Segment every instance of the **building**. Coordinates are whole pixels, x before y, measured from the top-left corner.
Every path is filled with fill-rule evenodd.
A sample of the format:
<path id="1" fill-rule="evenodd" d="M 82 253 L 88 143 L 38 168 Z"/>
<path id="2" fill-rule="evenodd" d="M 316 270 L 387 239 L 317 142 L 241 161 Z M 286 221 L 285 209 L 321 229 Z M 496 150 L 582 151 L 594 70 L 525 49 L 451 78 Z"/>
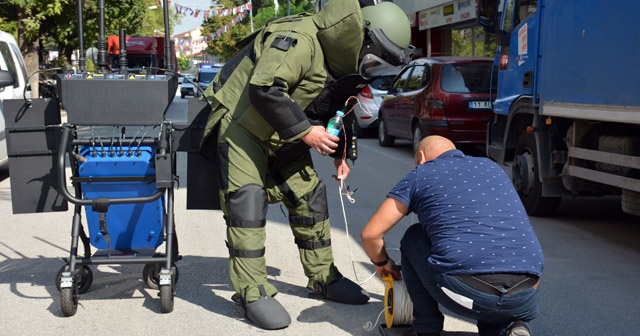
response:
<path id="1" fill-rule="evenodd" d="M 484 38 L 484 31 L 480 28 L 476 26 L 476 8 L 478 0 L 393 0 L 408 16 L 411 23 L 412 43 L 416 48 L 416 56 L 433 56 L 452 55 L 452 35 L 455 30 L 464 33 L 471 28 L 475 27 L 473 36 L 474 40 L 482 41 Z"/>
<path id="2" fill-rule="evenodd" d="M 214 62 L 218 60 L 214 57 L 207 54 L 205 50 L 207 46 L 207 42 L 205 40 L 200 27 L 188 31 L 179 33 L 173 35 L 174 42 L 176 47 L 176 51 L 177 57 L 191 57 L 194 66 L 203 62 Z"/>

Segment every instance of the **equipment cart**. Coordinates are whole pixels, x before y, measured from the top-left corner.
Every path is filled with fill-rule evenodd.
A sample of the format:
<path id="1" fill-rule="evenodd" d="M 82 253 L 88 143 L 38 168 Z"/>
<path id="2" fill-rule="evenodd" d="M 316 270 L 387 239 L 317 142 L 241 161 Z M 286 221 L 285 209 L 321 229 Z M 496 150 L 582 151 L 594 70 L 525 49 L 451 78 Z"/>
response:
<path id="1" fill-rule="evenodd" d="M 143 278 L 148 287 L 159 290 L 161 312 L 167 313 L 172 311 L 178 272 L 175 262 L 180 259 L 174 222 L 174 185 L 177 179 L 175 166 L 175 152 L 172 147 L 173 128 L 171 122 L 139 111 L 122 110 L 120 117 L 116 111 L 105 117 L 104 111 L 80 111 L 81 117 L 76 119 L 73 112 L 74 105 L 82 105 L 85 98 L 64 99 L 64 91 L 70 90 L 76 91 L 86 86 L 100 88 L 111 85 L 126 86 L 134 84 L 124 80 L 94 79 L 88 84 L 86 78 L 60 80 L 64 105 L 69 108 L 68 123 L 63 124 L 56 165 L 58 177 L 58 190 L 65 200 L 74 204 L 70 255 L 56 277 L 56 284 L 60 291 L 61 311 L 67 317 L 76 313 L 79 295 L 88 291 L 94 277 L 88 265 L 113 264 L 144 264 Z M 154 76 L 162 79 L 143 79 L 155 83 L 135 84 L 137 92 L 170 85 L 172 77 Z M 66 162 L 70 165 L 72 192 L 67 189 Z M 85 211 L 89 235 L 85 235 L 82 223 L 82 207 Z M 110 129 L 115 134 L 110 137 L 100 136 L 99 131 Z M 84 253 L 79 255 L 79 241 L 83 243 Z M 164 243 L 164 253 L 157 253 L 156 249 Z M 98 250 L 91 255 L 89 244 Z M 163 99 L 161 93 L 155 93 L 156 99 Z M 132 137 L 126 133 L 136 129 Z M 141 125 L 156 121 L 156 125 Z M 100 128 L 95 125 L 111 124 Z M 80 95 L 75 95 L 71 97 L 87 97 Z M 164 109 L 157 114 L 163 115 Z"/>
<path id="2" fill-rule="evenodd" d="M 68 210 L 68 202 L 73 205 L 70 254 L 56 276 L 56 286 L 59 290 L 62 315 L 69 316 L 76 314 L 79 296 L 88 291 L 94 281 L 90 265 L 119 264 L 144 264 L 142 275 L 147 287 L 159 290 L 161 312 L 167 313 L 173 310 L 178 271 L 176 263 L 180 258 L 174 220 L 174 188 L 177 183 L 175 133 L 172 121 L 166 119 L 165 114 L 177 91 L 177 73 L 173 71 L 170 52 L 166 52 L 166 68 L 150 68 L 150 73 L 129 73 L 127 69 L 125 32 L 121 30 L 119 70 L 107 63 L 104 33 L 104 0 L 100 0 L 100 32 L 96 73 L 85 72 L 81 4 L 78 0 L 79 71 L 69 70 L 57 75 L 57 97 L 41 99 L 8 100 L 4 102 L 7 122 L 7 142 L 10 159 L 13 213 L 30 213 Z M 170 50 L 168 30 L 165 29 L 165 50 Z M 165 25 L 168 29 L 167 0 L 164 0 Z M 164 252 L 155 251 L 164 243 Z M 89 234 L 85 233 L 84 214 Z"/>

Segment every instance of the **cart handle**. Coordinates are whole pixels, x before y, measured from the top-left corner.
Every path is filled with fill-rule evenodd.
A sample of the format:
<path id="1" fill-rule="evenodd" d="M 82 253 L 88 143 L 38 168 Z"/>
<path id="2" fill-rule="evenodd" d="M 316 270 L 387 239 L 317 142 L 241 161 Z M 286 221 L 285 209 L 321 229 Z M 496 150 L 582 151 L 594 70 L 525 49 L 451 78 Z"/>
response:
<path id="1" fill-rule="evenodd" d="M 62 124 L 63 131 L 60 142 L 60 149 L 57 154 L 58 184 L 60 193 L 66 200 L 75 205 L 85 206 L 89 206 L 94 203 L 94 199 L 81 199 L 72 195 L 67 188 L 66 183 L 65 154 L 68 148 L 71 126 L 68 124 Z M 159 188 L 157 192 L 149 196 L 137 197 L 111 198 L 99 198 L 102 202 L 106 201 L 109 204 L 120 204 L 147 203 L 152 202 L 163 196 L 167 188 Z"/>

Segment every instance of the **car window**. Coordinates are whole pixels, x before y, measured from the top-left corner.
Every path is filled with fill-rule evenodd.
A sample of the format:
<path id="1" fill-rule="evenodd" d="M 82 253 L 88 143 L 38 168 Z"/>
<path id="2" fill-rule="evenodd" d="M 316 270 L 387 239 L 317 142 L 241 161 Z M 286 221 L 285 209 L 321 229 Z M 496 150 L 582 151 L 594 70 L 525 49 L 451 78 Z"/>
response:
<path id="1" fill-rule="evenodd" d="M 8 44 L 4 42 L 0 42 L 0 53 L 5 61 L 8 69 L 2 69 L 0 64 L 0 70 L 8 70 L 16 80 L 13 86 L 14 88 L 18 88 L 20 84 L 16 65 L 13 57 L 11 53 L 11 50 Z"/>
<path id="2" fill-rule="evenodd" d="M 416 65 L 413 70 L 409 78 L 407 85 L 407 91 L 417 90 L 421 88 L 423 83 L 423 77 L 425 70 L 426 66 L 424 65 Z"/>
<path id="3" fill-rule="evenodd" d="M 378 90 L 388 90 L 391 86 L 395 77 L 395 75 L 390 75 L 386 76 L 381 76 L 374 79 L 369 85 L 375 89 Z"/>
<path id="4" fill-rule="evenodd" d="M 457 93 L 490 93 L 490 85 L 492 64 L 489 62 L 473 62 L 469 63 L 448 64 L 444 66 L 442 70 L 441 83 L 442 90 L 446 92 Z"/>
<path id="5" fill-rule="evenodd" d="M 425 68 L 424 75 L 423 75 L 421 87 L 425 87 L 430 83 L 432 76 L 432 69 L 431 65 L 427 64 Z"/>
<path id="6" fill-rule="evenodd" d="M 214 70 L 212 71 L 204 71 L 199 73 L 199 77 L 198 81 L 201 82 L 209 82 L 213 81 L 213 80 L 219 71 L 220 70 Z"/>
<path id="7" fill-rule="evenodd" d="M 20 59 L 22 56 L 20 51 L 17 45 L 11 44 L 10 45 L 10 46 L 12 49 L 17 58 Z M 21 71 L 25 80 L 28 78 L 26 67 L 20 66 L 17 67 L 21 70 Z"/>
<path id="8" fill-rule="evenodd" d="M 392 88 L 392 92 L 398 92 L 400 88 L 400 90 L 404 90 L 406 84 L 409 76 L 413 67 L 411 66 L 406 66 L 397 78 L 393 84 Z"/>

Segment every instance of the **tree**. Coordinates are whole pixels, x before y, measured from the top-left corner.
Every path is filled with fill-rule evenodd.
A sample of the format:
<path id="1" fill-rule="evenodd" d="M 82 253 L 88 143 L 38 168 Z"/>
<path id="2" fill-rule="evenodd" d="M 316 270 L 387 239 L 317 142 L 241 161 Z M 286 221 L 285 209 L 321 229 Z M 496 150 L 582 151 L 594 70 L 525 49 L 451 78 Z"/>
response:
<path id="1" fill-rule="evenodd" d="M 17 39 L 29 73 L 38 71 L 40 62 L 39 55 L 40 46 L 47 44 L 52 44 L 56 46 L 62 59 L 71 60 L 73 52 L 79 48 L 78 12 L 77 14 L 78 1 L 82 4 L 83 30 L 83 38 L 85 50 L 91 46 L 97 46 L 99 35 L 99 1 L 64 0 L 4 0 L 0 10 L 0 28 L 14 34 Z M 149 7 L 158 3 L 154 0 L 104 0 L 104 10 L 105 36 L 112 35 L 118 35 L 120 28 L 125 29 L 129 35 L 150 34 L 148 30 L 160 30 L 164 23 L 163 19 L 159 21 L 158 16 L 163 17 L 162 10 L 149 11 Z M 37 97 L 37 76 L 32 76 L 31 83 L 33 95 Z M 172 23 L 178 20 L 174 12 L 170 19 Z M 150 20 L 151 27 L 145 27 L 145 20 Z"/>
<path id="2" fill-rule="evenodd" d="M 466 29 L 452 31 L 452 54 L 458 56 L 492 57 L 495 55 L 496 45 L 496 37 L 492 34 L 484 34 L 482 27 L 474 27 Z"/>
<path id="3" fill-rule="evenodd" d="M 220 36 L 216 37 L 209 41 L 206 50 L 207 53 L 218 56 L 220 61 L 226 61 L 235 55 L 239 51 L 236 47 L 236 43 L 251 34 L 250 22 L 250 18 L 248 17 L 241 22 L 232 26 L 230 30 Z M 257 30 L 264 26 L 268 21 L 276 17 L 275 6 L 273 0 L 259 0 L 252 1 L 253 7 L 253 22 L 254 30 Z M 215 16 L 208 19 L 202 26 L 202 32 L 203 36 L 211 36 L 220 29 L 224 27 L 236 17 L 234 16 Z M 313 2 L 306 0 L 290 0 L 289 8 L 291 15 L 305 12 L 313 12 Z M 246 2 L 246 0 L 222 0 L 217 2 L 225 8 L 234 8 Z M 279 5 L 278 12 L 278 17 L 287 15 L 287 5 L 286 1 L 278 0 L 285 3 Z"/>
<path id="4" fill-rule="evenodd" d="M 182 56 L 177 58 L 178 65 L 179 71 L 183 71 L 188 70 L 190 65 L 191 61 L 190 57 L 182 57 Z"/>

